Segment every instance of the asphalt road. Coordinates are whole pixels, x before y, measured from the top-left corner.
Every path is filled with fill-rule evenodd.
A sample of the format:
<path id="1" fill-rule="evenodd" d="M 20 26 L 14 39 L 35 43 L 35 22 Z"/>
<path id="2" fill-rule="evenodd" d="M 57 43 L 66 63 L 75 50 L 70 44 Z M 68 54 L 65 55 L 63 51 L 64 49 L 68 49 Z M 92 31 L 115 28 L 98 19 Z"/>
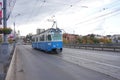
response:
<path id="1" fill-rule="evenodd" d="M 58 55 L 56 54 L 51 54 L 47 53 L 37 50 L 32 49 L 31 46 L 27 45 L 20 45 L 18 46 L 17 47 L 17 53 L 18 57 L 16 58 L 20 58 L 21 62 L 22 68 L 17 71 L 17 73 L 22 72 L 22 77 L 17 77 L 16 76 L 16 80 L 18 80 L 17 78 L 19 78 L 19 80 L 117 80 L 119 79 L 117 79 L 105 74 L 92 70 L 82 67 L 70 62 L 64 60 L 63 57 L 65 55 L 62 55 L 67 53 L 64 53 L 64 50 L 63 53 Z M 17 76 L 19 76 L 18 74 Z"/>
<path id="2" fill-rule="evenodd" d="M 82 58 L 94 61 L 101 63 L 102 63 L 106 64 L 120 67 L 120 53 L 119 52 L 115 52 L 103 51 L 87 50 L 82 49 L 78 49 L 64 48 L 63 53 L 64 53 L 63 56 L 66 57 L 64 56 L 69 56 L 70 58 L 70 56 L 78 58 L 76 57 L 81 58 Z"/>

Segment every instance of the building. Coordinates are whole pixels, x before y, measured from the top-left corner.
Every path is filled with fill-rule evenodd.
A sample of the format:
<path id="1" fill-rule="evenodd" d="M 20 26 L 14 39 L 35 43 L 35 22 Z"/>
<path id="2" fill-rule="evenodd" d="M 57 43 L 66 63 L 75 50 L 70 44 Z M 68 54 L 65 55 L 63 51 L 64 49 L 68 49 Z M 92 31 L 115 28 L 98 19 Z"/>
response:
<path id="1" fill-rule="evenodd" d="M 37 28 L 36 33 L 39 34 L 44 31 L 46 30 L 44 29 L 38 29 Z"/>
<path id="2" fill-rule="evenodd" d="M 112 39 L 112 43 L 120 43 L 120 34 L 116 34 L 118 35 L 114 35 L 110 38 Z"/>
<path id="3" fill-rule="evenodd" d="M 64 33 L 63 36 L 63 41 L 64 43 L 68 43 L 72 44 L 77 43 L 77 39 L 79 38 L 79 35 L 73 34 Z"/>

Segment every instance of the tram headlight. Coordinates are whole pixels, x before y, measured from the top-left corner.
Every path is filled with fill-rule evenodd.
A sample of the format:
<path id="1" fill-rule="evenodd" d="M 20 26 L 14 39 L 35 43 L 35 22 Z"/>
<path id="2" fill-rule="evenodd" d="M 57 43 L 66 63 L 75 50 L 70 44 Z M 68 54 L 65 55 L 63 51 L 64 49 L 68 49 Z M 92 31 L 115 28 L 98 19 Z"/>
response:
<path id="1" fill-rule="evenodd" d="M 53 45 L 54 49 L 56 46 L 57 45 Z"/>

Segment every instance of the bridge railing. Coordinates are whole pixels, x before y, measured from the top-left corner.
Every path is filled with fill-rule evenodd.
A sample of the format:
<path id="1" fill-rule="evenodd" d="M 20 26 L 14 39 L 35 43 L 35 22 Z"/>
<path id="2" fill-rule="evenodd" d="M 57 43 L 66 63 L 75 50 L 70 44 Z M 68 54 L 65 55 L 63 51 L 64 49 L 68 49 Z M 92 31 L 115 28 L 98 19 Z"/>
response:
<path id="1" fill-rule="evenodd" d="M 120 52 L 120 44 L 64 44 L 64 47 L 72 48 L 85 49 L 97 50 L 108 51 Z"/>

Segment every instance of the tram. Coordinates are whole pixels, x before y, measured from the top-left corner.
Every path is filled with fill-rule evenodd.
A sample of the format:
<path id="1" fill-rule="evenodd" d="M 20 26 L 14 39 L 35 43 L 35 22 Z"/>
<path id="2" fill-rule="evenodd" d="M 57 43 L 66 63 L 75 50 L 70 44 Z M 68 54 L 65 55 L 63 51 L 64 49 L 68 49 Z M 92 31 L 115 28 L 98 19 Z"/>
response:
<path id="1" fill-rule="evenodd" d="M 47 52 L 50 52 L 61 53 L 63 48 L 62 33 L 61 29 L 57 28 L 58 27 L 54 28 L 53 27 L 48 29 L 44 31 L 43 31 L 39 34 L 34 35 L 32 38 L 32 48 L 43 50 Z"/>

